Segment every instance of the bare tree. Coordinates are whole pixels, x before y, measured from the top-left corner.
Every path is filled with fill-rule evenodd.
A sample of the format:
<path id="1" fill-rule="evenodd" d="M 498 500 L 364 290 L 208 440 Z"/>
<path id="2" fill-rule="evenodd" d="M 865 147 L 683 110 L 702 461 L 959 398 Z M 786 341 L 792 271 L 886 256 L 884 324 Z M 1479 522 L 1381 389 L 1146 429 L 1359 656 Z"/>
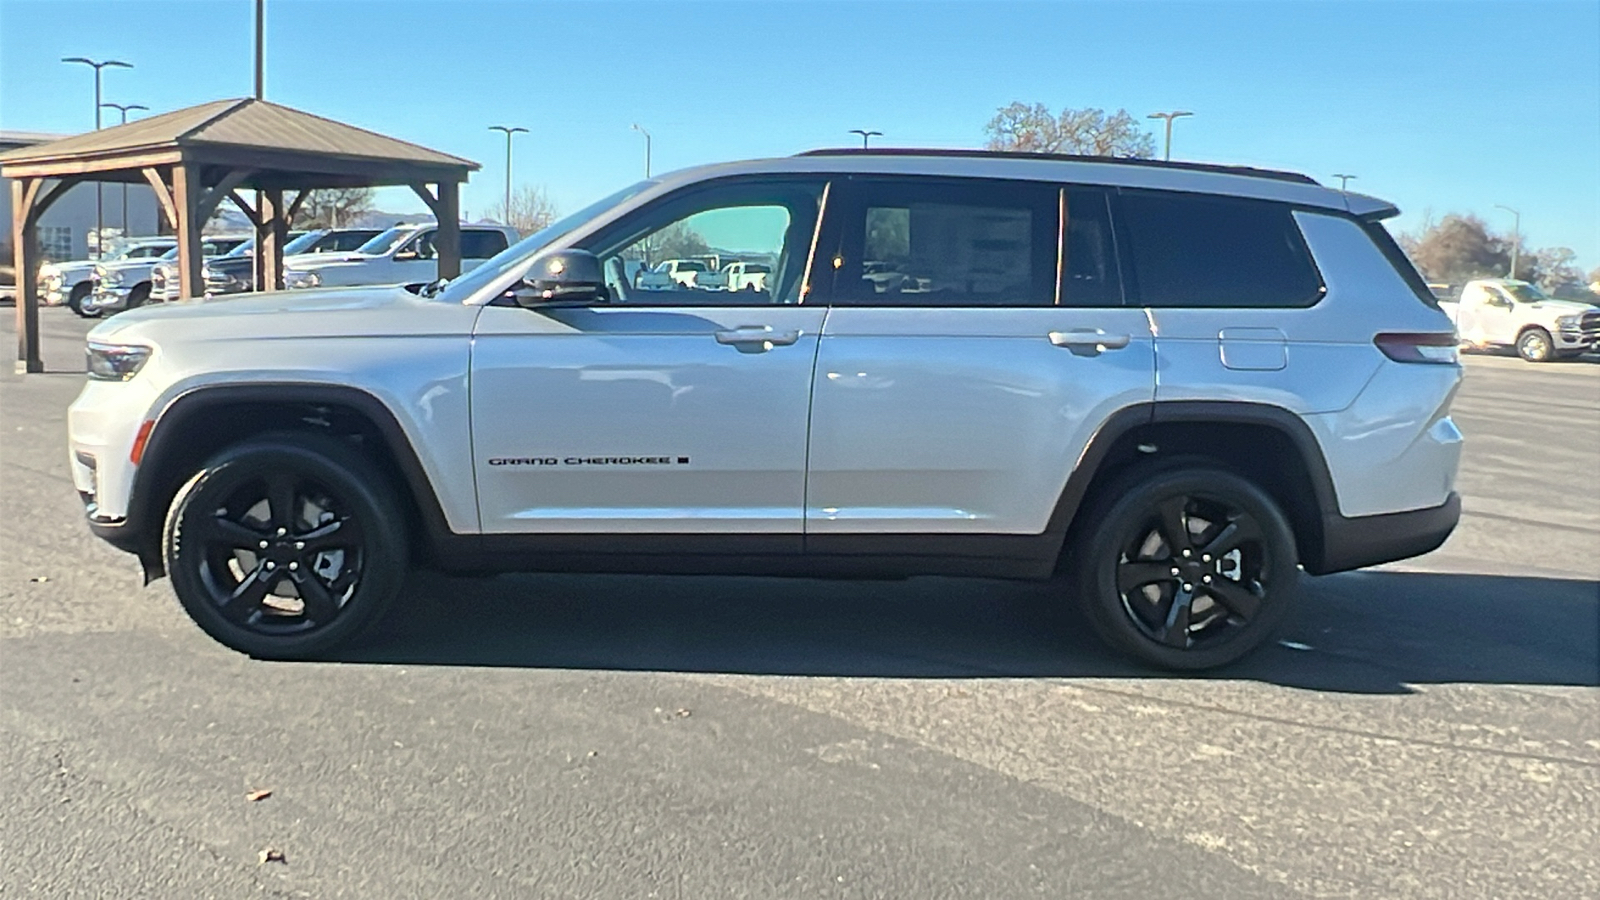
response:
<path id="1" fill-rule="evenodd" d="M 1576 264 L 1576 253 L 1568 247 L 1554 247 L 1537 250 L 1530 254 L 1531 264 L 1524 276 L 1549 292 L 1559 288 L 1585 284 L 1582 270 Z"/>
<path id="2" fill-rule="evenodd" d="M 298 228 L 310 229 L 349 226 L 359 217 L 373 209 L 373 188 L 339 188 L 335 189 L 321 189 L 312 191 L 300 208 L 293 225 Z"/>
<path id="3" fill-rule="evenodd" d="M 490 208 L 489 217 L 514 226 L 524 237 L 549 225 L 557 216 L 557 209 L 544 187 L 524 184 L 516 188 L 511 197 L 511 207 L 508 215 L 503 201 Z"/>
<path id="4" fill-rule="evenodd" d="M 1042 103 L 1028 104 L 1014 102 L 999 110 L 984 128 L 988 137 L 987 148 L 993 150 L 1072 154 L 1113 157 L 1149 158 L 1154 156 L 1155 140 L 1124 108 L 1110 114 L 1099 108 L 1064 108 L 1057 116 Z"/>
<path id="5" fill-rule="evenodd" d="M 1449 214 L 1445 216 L 1438 224 L 1417 235 L 1407 237 L 1408 250 L 1414 263 L 1429 281 L 1456 283 L 1479 277 L 1494 277 L 1504 275 L 1510 262 L 1509 246 L 1503 238 L 1491 232 L 1483 219 L 1474 215 Z"/>

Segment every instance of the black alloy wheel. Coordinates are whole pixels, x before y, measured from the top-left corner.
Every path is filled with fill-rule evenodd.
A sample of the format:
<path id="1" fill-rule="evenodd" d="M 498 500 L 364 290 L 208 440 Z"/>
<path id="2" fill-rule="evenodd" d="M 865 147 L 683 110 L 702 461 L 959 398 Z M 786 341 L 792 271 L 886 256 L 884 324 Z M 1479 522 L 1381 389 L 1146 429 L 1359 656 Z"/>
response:
<path id="1" fill-rule="evenodd" d="M 220 642 L 239 651 L 266 658 L 297 658 L 314 655 L 343 643 L 376 618 L 397 593 L 405 569 L 404 538 L 398 514 L 367 462 L 349 447 L 321 435 L 285 435 L 251 441 L 223 452 L 190 481 L 175 498 L 167 523 L 166 562 L 180 601 L 197 624 Z"/>
<path id="2" fill-rule="evenodd" d="M 1133 474 L 1108 491 L 1071 559 L 1079 568 L 1079 594 L 1098 633 L 1112 645 L 1152 664 L 1175 669 L 1204 669 L 1233 662 L 1270 637 L 1288 613 L 1298 582 L 1295 546 L 1287 521 L 1269 495 L 1247 480 L 1220 469 L 1179 464 Z"/>

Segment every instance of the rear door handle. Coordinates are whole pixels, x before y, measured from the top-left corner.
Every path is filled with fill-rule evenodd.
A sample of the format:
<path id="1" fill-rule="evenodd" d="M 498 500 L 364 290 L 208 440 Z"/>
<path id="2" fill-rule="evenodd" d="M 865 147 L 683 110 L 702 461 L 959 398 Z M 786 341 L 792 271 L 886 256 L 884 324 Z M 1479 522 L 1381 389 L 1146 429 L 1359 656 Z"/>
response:
<path id="1" fill-rule="evenodd" d="M 743 352 L 749 353 L 764 352 L 775 346 L 785 346 L 797 343 L 802 333 L 798 330 L 779 332 L 775 331 L 769 326 L 747 326 L 718 331 L 713 334 L 719 344 L 730 345 Z"/>
<path id="2" fill-rule="evenodd" d="M 1076 355 L 1085 356 L 1095 356 L 1104 351 L 1125 348 L 1130 342 L 1131 336 L 1127 334 L 1111 335 L 1099 329 L 1073 329 L 1066 331 L 1052 331 L 1047 335 L 1050 342 L 1057 347 L 1064 347 Z"/>

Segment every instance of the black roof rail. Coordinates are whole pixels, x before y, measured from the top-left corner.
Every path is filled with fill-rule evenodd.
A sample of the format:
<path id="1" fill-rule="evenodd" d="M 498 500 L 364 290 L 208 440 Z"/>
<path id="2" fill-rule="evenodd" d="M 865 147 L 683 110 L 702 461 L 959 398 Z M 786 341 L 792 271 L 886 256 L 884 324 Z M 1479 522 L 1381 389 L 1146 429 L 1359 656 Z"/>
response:
<path id="1" fill-rule="evenodd" d="M 1037 152 L 966 149 L 878 148 L 825 148 L 798 153 L 799 157 L 840 156 L 943 157 L 1027 159 L 1135 166 L 1216 173 L 1261 178 L 1320 186 L 1315 179 L 1300 173 L 1251 167 L 1189 162 L 1176 162 L 1142 158 L 1110 157 Z"/>

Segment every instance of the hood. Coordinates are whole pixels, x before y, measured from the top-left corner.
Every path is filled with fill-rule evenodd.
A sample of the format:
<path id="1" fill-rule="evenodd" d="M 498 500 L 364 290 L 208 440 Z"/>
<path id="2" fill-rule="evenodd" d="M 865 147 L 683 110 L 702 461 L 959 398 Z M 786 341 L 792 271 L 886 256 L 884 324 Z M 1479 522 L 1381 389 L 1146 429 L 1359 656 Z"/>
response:
<path id="1" fill-rule="evenodd" d="M 144 306 L 121 313 L 97 325 L 89 334 L 89 340 L 174 347 L 187 343 L 241 341 L 254 345 L 263 340 L 318 337 L 342 339 L 383 335 L 468 334 L 480 308 L 421 297 L 397 286 L 339 288 L 230 295 L 191 301 Z"/>
<path id="2" fill-rule="evenodd" d="M 354 264 L 377 258 L 372 254 L 349 253 L 321 253 L 317 254 L 302 254 L 284 258 L 285 270 L 304 271 L 311 271 L 332 266 Z"/>
<path id="3" fill-rule="evenodd" d="M 1582 301 L 1551 298 L 1530 304 L 1530 308 L 1538 310 L 1547 310 L 1560 315 L 1570 314 L 1576 312 L 1600 311 L 1600 306 Z"/>

